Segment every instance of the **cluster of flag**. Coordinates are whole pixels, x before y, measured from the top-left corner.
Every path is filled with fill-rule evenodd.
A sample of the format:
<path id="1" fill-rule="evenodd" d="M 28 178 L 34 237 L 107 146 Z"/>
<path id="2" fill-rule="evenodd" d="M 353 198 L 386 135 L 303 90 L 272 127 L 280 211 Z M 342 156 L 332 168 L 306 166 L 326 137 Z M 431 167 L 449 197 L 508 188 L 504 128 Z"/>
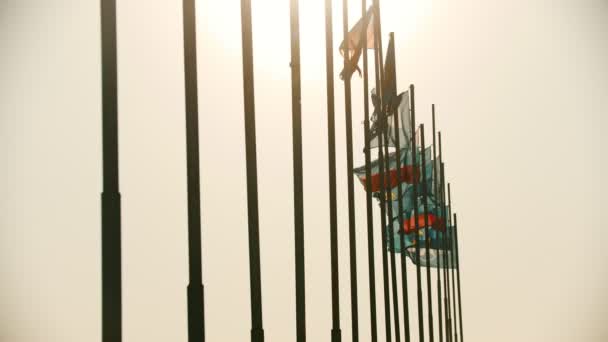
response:
<path id="1" fill-rule="evenodd" d="M 444 336 L 444 325 L 446 341 L 458 340 L 458 329 L 462 340 L 462 317 L 460 313 L 460 281 L 455 216 L 452 220 L 449 185 L 445 183 L 444 167 L 441 154 L 441 133 L 439 133 L 439 147 L 436 143 L 435 116 L 433 105 L 433 144 L 426 147 L 424 140 L 424 124 L 416 126 L 414 94 L 413 85 L 401 93 L 397 92 L 395 46 L 394 36 L 391 32 L 385 60 L 383 62 L 378 6 L 373 4 L 347 34 L 340 46 L 340 52 L 345 58 L 344 68 L 339 75 L 343 79 L 350 79 L 355 71 L 362 75 L 358 65 L 360 57 L 369 49 L 374 49 L 376 72 L 376 87 L 368 95 L 373 106 L 373 113 L 366 124 L 364 153 L 368 153 L 365 164 L 352 170 L 369 196 L 376 199 L 381 208 L 382 241 L 385 301 L 385 306 L 390 306 L 387 294 L 389 290 L 387 252 L 391 257 L 391 270 L 393 293 L 395 339 L 400 340 L 397 304 L 395 255 L 401 255 L 401 273 L 407 272 L 406 262 L 408 258 L 417 268 L 419 334 L 421 342 L 424 338 L 421 289 L 421 267 L 426 269 L 428 328 L 429 340 L 434 341 L 434 329 L 438 326 L 440 342 Z M 432 290 L 430 269 L 436 269 L 438 325 L 433 326 Z M 409 340 L 409 327 L 407 322 L 405 327 L 406 341 Z M 407 286 L 403 285 L 403 297 L 407 298 Z M 364 79 L 367 83 L 367 70 L 363 71 Z M 377 158 L 371 159 L 372 152 L 377 153 Z M 392 329 L 387 321 L 387 332 Z M 456 290 L 455 278 L 459 278 Z M 455 299 L 458 295 L 458 309 Z M 368 217 L 372 213 L 368 207 Z M 408 278 L 404 273 L 402 280 Z M 460 315 L 460 322 L 455 318 Z"/>

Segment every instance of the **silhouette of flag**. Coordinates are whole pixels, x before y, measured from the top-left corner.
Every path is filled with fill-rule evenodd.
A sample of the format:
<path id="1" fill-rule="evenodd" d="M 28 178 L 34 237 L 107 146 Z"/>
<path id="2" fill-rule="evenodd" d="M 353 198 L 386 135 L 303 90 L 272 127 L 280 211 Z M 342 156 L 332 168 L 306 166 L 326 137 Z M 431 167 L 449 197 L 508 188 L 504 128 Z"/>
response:
<path id="1" fill-rule="evenodd" d="M 375 89 L 372 89 L 371 95 L 374 108 L 374 112 L 372 115 L 372 126 L 370 130 L 370 148 L 375 148 L 379 146 L 379 141 L 380 135 L 384 128 L 387 130 L 388 144 L 389 147 L 396 147 L 396 135 L 394 127 L 394 120 L 390 119 L 392 111 L 387 112 L 383 112 L 380 109 L 380 100 Z M 400 94 L 395 98 L 395 102 L 398 103 L 398 117 L 400 120 L 398 133 L 399 135 L 400 149 L 410 151 L 411 133 L 410 108 L 409 101 L 409 94 L 407 91 Z M 385 120 L 379 120 L 382 114 L 385 113 L 390 117 L 386 121 L 386 127 L 381 127 L 381 123 Z"/>
<path id="2" fill-rule="evenodd" d="M 373 49 L 375 41 L 374 38 L 374 17 L 373 6 L 370 6 L 366 13 L 353 27 L 349 32 L 346 39 L 340 44 L 339 50 L 342 56 L 348 54 L 349 61 L 341 72 L 339 77 L 343 80 L 352 77 L 353 72 L 356 71 L 361 75 L 361 71 L 358 66 L 358 61 L 364 49 Z M 363 47 L 364 41 L 364 33 L 367 37 L 367 46 Z"/>

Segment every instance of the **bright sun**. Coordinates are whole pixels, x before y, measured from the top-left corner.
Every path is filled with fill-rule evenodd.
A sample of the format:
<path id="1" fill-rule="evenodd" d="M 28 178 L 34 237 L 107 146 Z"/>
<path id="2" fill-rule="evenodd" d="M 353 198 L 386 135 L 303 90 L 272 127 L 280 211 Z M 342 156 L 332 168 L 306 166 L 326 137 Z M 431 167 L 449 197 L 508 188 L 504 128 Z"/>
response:
<path id="1" fill-rule="evenodd" d="M 265 69 L 275 69 L 276 65 L 285 64 L 289 59 L 289 0 L 252 0 L 252 12 L 254 48 L 254 64 Z M 241 44 L 241 33 L 240 0 L 223 0 L 214 2 L 198 2 L 197 13 L 199 30 L 211 33 L 212 39 L 217 40 L 231 55 L 240 54 Z M 325 63 L 325 25 L 324 0 L 300 0 L 300 39 L 302 63 Z M 415 31 L 417 20 L 425 11 L 427 2 L 396 0 L 385 0 L 380 3 L 384 37 L 391 31 L 403 36 L 409 36 Z M 333 0 L 334 46 L 335 52 L 343 37 L 342 20 L 342 1 Z M 349 1 L 349 29 L 361 16 L 361 1 Z"/>

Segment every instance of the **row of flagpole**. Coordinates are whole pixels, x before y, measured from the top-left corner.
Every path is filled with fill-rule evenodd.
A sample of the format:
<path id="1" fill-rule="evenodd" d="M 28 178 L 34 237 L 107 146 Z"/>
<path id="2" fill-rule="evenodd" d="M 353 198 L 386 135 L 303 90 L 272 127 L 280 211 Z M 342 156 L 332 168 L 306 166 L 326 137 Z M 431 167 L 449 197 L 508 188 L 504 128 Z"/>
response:
<path id="1" fill-rule="evenodd" d="M 118 125 L 116 47 L 116 0 L 101 0 L 102 31 L 103 177 L 102 210 L 102 341 L 113 342 L 122 340 L 121 247 L 120 195 L 118 181 Z M 377 122 L 380 128 L 378 155 L 380 178 L 380 211 L 383 295 L 386 341 L 401 340 L 401 329 L 394 233 L 388 236 L 385 227 L 393 225 L 394 215 L 388 196 L 391 192 L 386 176 L 390 171 L 389 139 L 388 116 L 392 114 L 395 139 L 399 211 L 397 215 L 399 227 L 405 227 L 402 209 L 402 190 L 398 110 L 391 101 L 382 102 L 397 95 L 394 36 L 391 32 L 387 60 L 391 58 L 390 70 L 384 70 L 379 0 L 373 0 L 373 43 L 376 91 L 379 104 Z M 183 0 L 188 204 L 189 282 L 187 290 L 188 312 L 188 338 L 190 342 L 205 340 L 204 295 L 202 268 L 196 48 L 195 0 Z M 250 0 L 241 0 L 244 104 L 250 273 L 251 342 L 264 342 L 262 309 L 257 180 L 255 109 L 251 7 Z M 433 163 L 440 168 L 433 167 L 433 194 L 439 199 L 446 224 L 445 232 L 439 233 L 444 241 L 449 241 L 451 253 L 444 252 L 436 276 L 439 341 L 463 341 L 461 290 L 456 213 L 452 226 L 451 189 L 447 183 L 447 204 L 441 135 L 439 131 L 438 164 L 434 161 L 437 150 L 435 142 L 435 109 L 433 104 Z M 302 146 L 300 61 L 298 0 L 290 0 L 293 149 L 296 312 L 296 334 L 298 342 L 306 341 Z M 332 0 L 325 0 L 329 189 L 332 319 L 331 342 L 341 341 L 339 286 L 336 170 Z M 368 84 L 367 34 L 363 34 L 363 65 L 365 164 L 371 341 L 378 341 L 373 210 L 372 206 L 371 137 Z M 349 71 L 344 76 L 348 194 L 351 313 L 352 341 L 359 341 L 359 330 L 353 164 L 351 88 Z M 418 328 L 420 341 L 424 341 L 425 336 L 419 232 L 417 182 L 413 181 Z M 424 220 L 428 338 L 434 342 L 433 303 L 430 264 L 430 242 L 427 191 L 422 189 Z M 405 249 L 400 252 L 404 340 L 411 341 L 407 267 Z M 412 170 L 417 170 L 417 160 L 414 85 L 409 86 Z M 424 125 L 420 125 L 422 181 L 426 188 Z M 343 0 L 343 19 L 344 41 L 348 41 L 348 0 Z M 352 56 L 344 51 L 344 69 L 353 71 Z M 367 20 L 367 0 L 362 0 L 362 19 Z M 401 247 L 405 246 L 405 233 L 399 235 Z"/>

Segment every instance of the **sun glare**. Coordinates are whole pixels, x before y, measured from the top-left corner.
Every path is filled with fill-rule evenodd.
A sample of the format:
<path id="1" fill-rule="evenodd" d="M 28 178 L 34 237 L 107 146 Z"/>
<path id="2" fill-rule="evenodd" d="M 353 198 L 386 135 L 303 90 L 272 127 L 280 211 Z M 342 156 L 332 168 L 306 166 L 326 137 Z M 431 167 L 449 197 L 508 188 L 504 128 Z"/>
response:
<path id="1" fill-rule="evenodd" d="M 252 9 L 254 60 L 256 67 L 261 67 L 268 71 L 272 70 L 276 77 L 288 77 L 288 69 L 276 67 L 288 64 L 290 59 L 290 35 L 289 0 L 252 0 Z M 198 8 L 199 30 L 210 33 L 212 39 L 219 42 L 229 55 L 240 55 L 241 45 L 241 31 L 240 0 L 223 0 L 219 2 L 202 2 Z M 324 0 L 300 0 L 300 42 L 302 63 L 312 63 L 320 65 L 325 62 L 325 23 Z M 414 33 L 418 19 L 425 11 L 426 3 L 411 1 L 387 1 L 381 3 L 382 8 L 383 36 L 393 31 L 405 38 Z M 343 37 L 342 18 L 342 1 L 333 0 L 333 38 L 336 57 L 338 53 L 337 48 Z M 361 1 L 349 1 L 349 29 L 361 16 Z M 385 45 L 388 40 L 384 39 Z"/>

